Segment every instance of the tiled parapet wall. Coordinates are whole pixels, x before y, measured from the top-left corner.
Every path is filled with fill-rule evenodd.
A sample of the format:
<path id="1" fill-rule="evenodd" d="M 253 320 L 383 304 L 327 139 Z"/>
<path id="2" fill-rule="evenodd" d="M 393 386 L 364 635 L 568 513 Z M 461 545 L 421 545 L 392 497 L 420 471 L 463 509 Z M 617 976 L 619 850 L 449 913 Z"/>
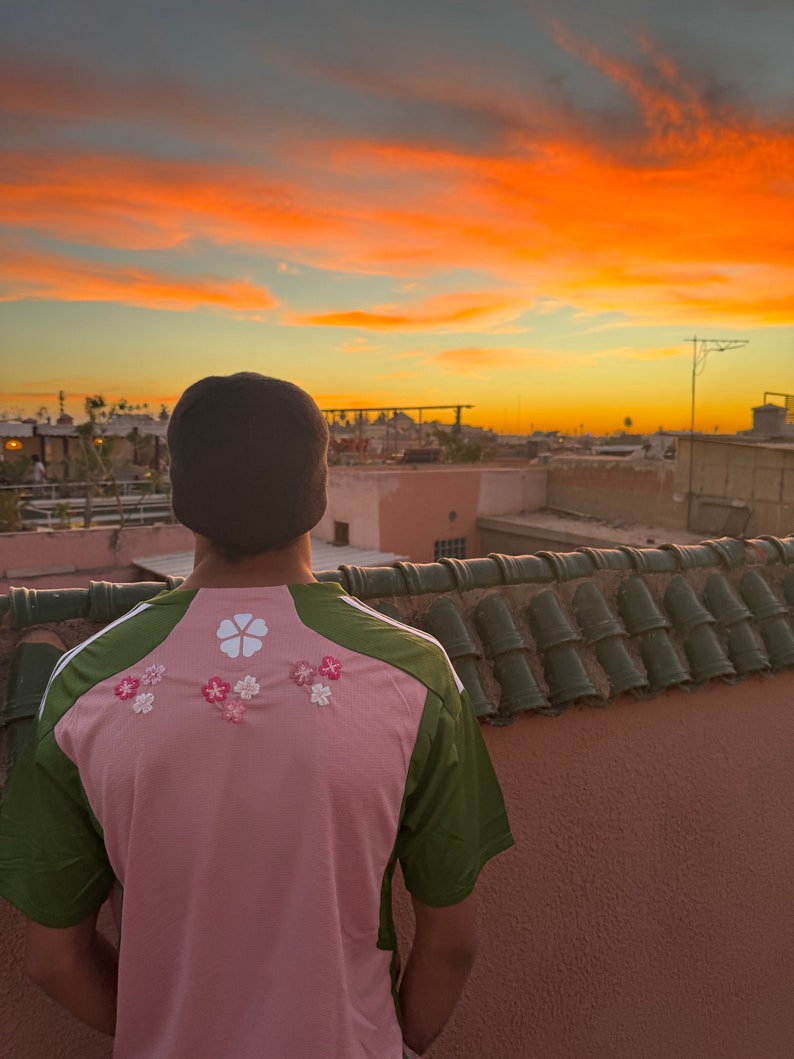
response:
<path id="1" fill-rule="evenodd" d="M 320 580 L 337 580 L 351 594 L 413 626 L 430 632 L 443 643 L 482 720 L 502 725 L 524 714 L 558 714 L 574 704 L 603 705 L 618 696 L 651 697 L 673 687 L 695 688 L 711 680 L 735 681 L 753 673 L 773 673 L 794 665 L 794 638 L 789 611 L 794 604 L 794 536 L 744 541 L 727 537 L 690 546 L 664 545 L 657 548 L 580 549 L 574 552 L 521 556 L 495 555 L 466 561 L 446 559 L 430 564 L 401 563 L 379 568 L 344 567 L 318 575 Z M 15 628 L 80 618 L 100 626 L 167 586 L 156 584 L 114 585 L 95 581 L 88 590 L 12 590 L 0 599 L 0 618 Z"/>

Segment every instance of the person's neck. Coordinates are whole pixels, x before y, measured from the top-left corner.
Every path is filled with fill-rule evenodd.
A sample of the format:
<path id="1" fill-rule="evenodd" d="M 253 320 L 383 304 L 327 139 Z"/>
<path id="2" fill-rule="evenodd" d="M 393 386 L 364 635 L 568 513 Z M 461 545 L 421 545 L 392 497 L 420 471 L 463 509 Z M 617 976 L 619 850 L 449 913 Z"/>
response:
<path id="1" fill-rule="evenodd" d="M 311 566 L 311 548 L 309 535 L 305 534 L 283 549 L 259 553 L 235 562 L 228 562 L 214 550 L 209 540 L 196 534 L 194 570 L 180 587 L 180 589 L 261 587 L 310 583 L 315 581 Z"/>

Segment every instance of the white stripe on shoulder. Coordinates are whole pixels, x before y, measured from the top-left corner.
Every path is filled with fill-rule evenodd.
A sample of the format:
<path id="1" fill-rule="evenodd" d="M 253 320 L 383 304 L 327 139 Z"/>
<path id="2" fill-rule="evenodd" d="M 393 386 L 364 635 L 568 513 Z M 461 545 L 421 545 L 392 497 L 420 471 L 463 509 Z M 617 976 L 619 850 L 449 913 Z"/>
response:
<path id="1" fill-rule="evenodd" d="M 366 614 L 394 627 L 404 630 L 435 645 L 439 648 L 447 662 L 459 693 L 463 692 L 464 686 L 460 680 L 444 648 L 436 638 L 429 634 L 392 618 L 368 606 L 360 601 L 349 596 L 341 596 L 343 601 Z"/>
<path id="2" fill-rule="evenodd" d="M 147 601 L 137 605 L 131 610 L 106 626 L 93 635 L 70 650 L 60 657 L 51 674 L 43 695 L 37 717 L 42 718 L 48 693 L 53 682 L 69 662 L 86 647 L 109 631 L 151 606 Z"/>

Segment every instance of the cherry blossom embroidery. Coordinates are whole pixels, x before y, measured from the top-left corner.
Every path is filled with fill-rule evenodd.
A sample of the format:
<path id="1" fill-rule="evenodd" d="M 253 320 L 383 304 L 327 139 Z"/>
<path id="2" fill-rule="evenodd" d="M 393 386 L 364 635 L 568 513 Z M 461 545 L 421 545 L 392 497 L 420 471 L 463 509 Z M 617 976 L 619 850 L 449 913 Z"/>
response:
<path id="1" fill-rule="evenodd" d="M 304 659 L 294 664 L 290 671 L 290 679 L 299 686 L 309 685 L 314 677 L 317 669 Z"/>
<path id="2" fill-rule="evenodd" d="M 140 683 L 138 679 L 132 676 L 125 676 L 114 688 L 114 694 L 123 700 L 131 699 L 136 693 Z"/>
<path id="3" fill-rule="evenodd" d="M 268 632 L 268 628 L 263 618 L 254 618 L 251 613 L 233 615 L 233 619 L 226 619 L 222 620 L 216 632 L 216 636 L 222 641 L 220 645 L 221 651 L 231 658 L 237 658 L 241 652 L 246 659 L 262 648 L 262 639 Z"/>
<path id="4" fill-rule="evenodd" d="M 331 700 L 331 691 L 329 687 L 324 685 L 320 682 L 311 685 L 310 691 L 311 693 L 311 702 L 321 706 L 328 706 Z"/>
<path id="5" fill-rule="evenodd" d="M 222 718 L 233 723 L 238 724 L 242 721 L 247 707 L 242 702 L 235 700 L 230 700 L 224 703 L 222 707 L 218 707 L 222 710 Z"/>
<path id="6" fill-rule="evenodd" d="M 214 676 L 210 677 L 206 685 L 202 686 L 202 693 L 208 703 L 216 703 L 223 702 L 230 689 L 230 684 L 219 677 Z"/>
<path id="7" fill-rule="evenodd" d="M 318 669 L 318 673 L 330 680 L 339 680 L 342 669 L 342 665 L 340 661 L 331 656 L 324 656 Z"/>
<path id="8" fill-rule="evenodd" d="M 258 694 L 260 690 L 260 685 L 252 675 L 247 675 L 242 679 L 237 681 L 234 687 L 234 692 L 239 695 L 241 699 L 248 701 L 254 696 Z"/>
<path id="9" fill-rule="evenodd" d="M 154 686 L 162 680 L 167 668 L 163 665 L 153 664 L 146 667 L 140 681 L 144 685 Z"/>
<path id="10" fill-rule="evenodd" d="M 139 714 L 145 714 L 149 712 L 153 709 L 154 699 L 154 694 L 150 692 L 146 692 L 137 695 L 132 707 L 133 711 Z"/>

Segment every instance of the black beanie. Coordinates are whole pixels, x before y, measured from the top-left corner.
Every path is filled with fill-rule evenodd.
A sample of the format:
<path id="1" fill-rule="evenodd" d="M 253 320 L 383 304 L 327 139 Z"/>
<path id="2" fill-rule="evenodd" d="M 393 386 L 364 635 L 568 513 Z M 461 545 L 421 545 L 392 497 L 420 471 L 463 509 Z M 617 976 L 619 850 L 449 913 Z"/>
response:
<path id="1" fill-rule="evenodd" d="M 174 516 L 186 527 L 212 540 L 250 552 L 278 549 L 315 527 L 326 510 L 328 428 L 313 398 L 292 383 L 248 372 L 229 376 L 210 376 L 195 383 L 183 393 L 172 413 L 167 431 Z"/>

